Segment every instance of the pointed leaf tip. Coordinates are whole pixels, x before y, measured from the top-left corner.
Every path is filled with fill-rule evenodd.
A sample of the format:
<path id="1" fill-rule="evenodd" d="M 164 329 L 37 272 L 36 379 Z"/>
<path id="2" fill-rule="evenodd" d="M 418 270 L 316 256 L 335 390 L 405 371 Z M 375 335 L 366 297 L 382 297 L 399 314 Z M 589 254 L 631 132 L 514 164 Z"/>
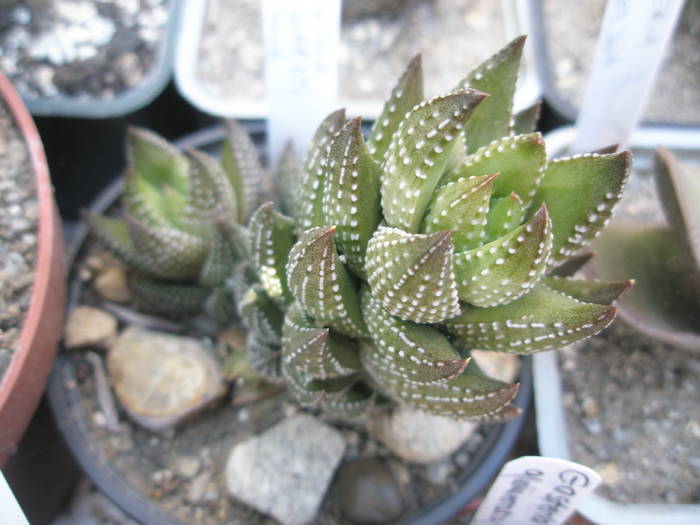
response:
<path id="1" fill-rule="evenodd" d="M 366 328 L 360 312 L 359 299 L 352 279 L 343 265 L 336 251 L 334 239 L 335 226 L 311 228 L 303 233 L 290 252 L 286 268 L 289 289 L 307 314 L 336 330 L 351 337 L 361 337 L 366 335 Z"/>
<path id="2" fill-rule="evenodd" d="M 552 226 L 545 206 L 540 206 L 534 216 L 526 223 L 506 235 L 478 248 L 456 254 L 454 262 L 455 273 L 460 299 L 475 306 L 492 307 L 513 301 L 527 293 L 539 280 L 546 270 L 552 245 Z"/>
<path id="3" fill-rule="evenodd" d="M 411 234 L 395 228 L 380 227 L 368 244 L 366 270 L 372 293 L 390 313 L 402 319 L 420 323 L 436 323 L 457 315 L 460 310 L 452 261 L 454 249 L 451 241 L 452 232 L 448 230 L 429 234 Z"/>
<path id="4" fill-rule="evenodd" d="M 368 150 L 379 163 L 383 161 L 391 140 L 405 115 L 423 100 L 423 84 L 422 61 L 421 55 L 419 53 L 410 61 L 406 70 L 392 91 L 389 98 L 386 102 L 380 115 L 373 126 L 368 143 Z"/>
<path id="5" fill-rule="evenodd" d="M 443 173 L 458 134 L 473 111 L 487 95 L 474 90 L 461 90 L 433 98 L 416 106 L 407 114 L 392 137 L 386 156 L 381 190 L 383 211 L 388 224 L 412 232 L 417 232 L 420 226 L 429 200 Z"/>

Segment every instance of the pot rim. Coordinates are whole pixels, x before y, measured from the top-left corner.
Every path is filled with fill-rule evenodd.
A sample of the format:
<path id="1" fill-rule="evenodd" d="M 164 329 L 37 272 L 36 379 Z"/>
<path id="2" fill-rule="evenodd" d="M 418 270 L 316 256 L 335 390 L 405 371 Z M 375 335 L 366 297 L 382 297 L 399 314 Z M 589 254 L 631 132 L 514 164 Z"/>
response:
<path id="1" fill-rule="evenodd" d="M 63 260 L 63 245 L 60 222 L 55 202 L 46 158 L 41 140 L 33 120 L 21 98 L 7 77 L 0 73 L 0 93 L 26 145 L 35 182 L 39 212 L 36 253 L 34 268 L 35 278 L 30 296 L 30 304 L 20 328 L 20 336 L 5 374 L 0 380 L 0 426 L 3 430 L 0 441 L 0 466 L 13 453 L 37 406 L 44 389 L 57 347 L 63 315 L 65 283 Z"/>
<path id="2" fill-rule="evenodd" d="M 60 431 L 80 466 L 102 492 L 134 518 L 145 523 L 157 525 L 184 525 L 180 521 L 168 516 L 124 479 L 124 474 L 100 458 L 99 452 L 83 431 L 79 406 L 78 391 L 64 387 L 76 380 L 69 358 L 59 355 L 49 382 L 48 395 L 50 404 Z M 521 416 L 503 424 L 492 424 L 488 429 L 484 440 L 459 478 L 460 487 L 458 491 L 417 512 L 398 521 L 397 525 L 432 525 L 448 520 L 479 495 L 502 467 L 519 434 L 527 414 L 532 392 L 532 374 L 529 356 L 521 359 L 521 368 L 519 376 L 520 388 L 512 403 L 522 409 Z M 218 143 L 224 138 L 225 127 L 218 125 L 195 132 L 175 142 L 178 149 L 199 148 Z M 102 213 L 122 194 L 123 182 L 119 177 L 99 195 L 90 208 L 91 212 Z M 76 229 L 68 254 L 68 268 L 72 265 L 88 235 L 88 228 L 82 221 Z M 76 304 L 80 294 L 81 284 L 77 279 L 70 279 L 67 309 Z M 249 132 L 258 132 L 262 129 L 254 124 L 248 127 Z"/>

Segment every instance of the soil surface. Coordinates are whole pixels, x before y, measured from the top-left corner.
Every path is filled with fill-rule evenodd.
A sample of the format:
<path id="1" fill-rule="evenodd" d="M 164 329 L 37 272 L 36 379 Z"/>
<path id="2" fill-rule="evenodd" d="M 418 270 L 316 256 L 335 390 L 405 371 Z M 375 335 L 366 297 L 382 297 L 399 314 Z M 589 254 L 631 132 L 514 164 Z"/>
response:
<path id="1" fill-rule="evenodd" d="M 10 361 L 19 337 L 21 324 L 29 306 L 33 280 L 37 240 L 36 232 L 39 213 L 35 183 L 28 153 L 22 137 L 4 103 L 0 101 L 0 381 Z"/>
<path id="2" fill-rule="evenodd" d="M 108 100 L 120 93 L 141 83 L 155 62 L 168 17 L 168 0 L 60 0 L 62 1 L 0 2 L 0 66 L 26 99 L 45 98 L 59 96 Z"/>
<path id="3" fill-rule="evenodd" d="M 272 426 L 283 418 L 296 412 L 298 408 L 285 393 L 242 407 L 233 407 L 228 400 L 215 409 L 197 417 L 170 434 L 157 434 L 141 429 L 123 417 L 118 432 L 111 433 L 104 428 L 104 419 L 98 405 L 90 365 L 78 354 L 74 358 L 77 380 L 66 379 L 66 388 L 75 390 L 80 404 L 75 408 L 79 424 L 92 440 L 93 454 L 115 469 L 145 497 L 170 516 L 192 525 L 237 524 L 243 525 L 274 524 L 274 520 L 232 499 L 226 490 L 224 469 L 231 448 L 237 443 Z M 365 433 L 361 422 L 344 422 L 336 425 L 342 432 L 347 444 L 344 460 L 374 457 L 386 459 L 399 485 L 406 513 L 414 512 L 436 500 L 442 499 L 458 489 L 460 473 L 483 441 L 487 427 L 482 427 L 454 454 L 438 466 L 407 465 Z M 338 497 L 332 484 L 314 524 L 349 524 L 340 514 Z M 196 461 L 200 466 L 198 472 L 190 477 L 183 476 L 176 467 L 183 459 Z"/>
<path id="4" fill-rule="evenodd" d="M 596 43 L 606 4 L 606 0 L 543 0 L 545 34 L 552 67 L 552 73 L 556 89 L 563 98 L 578 108 L 583 99 L 587 79 L 595 55 Z M 690 124 L 700 124 L 700 55 L 697 51 L 700 47 L 700 1 L 688 0 L 682 13 L 658 76 L 643 117 L 645 121 Z"/>
<path id="5" fill-rule="evenodd" d="M 379 104 L 385 100 L 412 57 L 422 52 L 427 94 L 434 94 L 453 87 L 470 70 L 507 43 L 500 2 L 484 0 L 384 0 L 377 2 L 367 0 L 345 1 L 341 31 L 340 100 L 365 100 Z M 217 96 L 239 100 L 260 99 L 264 97 L 263 58 L 264 54 L 262 37 L 260 0 L 209 0 L 197 71 L 206 90 Z"/>
<path id="6" fill-rule="evenodd" d="M 563 401 L 566 413 L 570 449 L 574 460 L 596 469 L 606 481 L 600 489 L 605 496 L 622 503 L 700 503 L 700 412 L 697 407 L 700 396 L 700 356 L 654 341 L 617 321 L 611 328 L 577 346 L 564 349 L 559 356 L 565 393 Z"/>

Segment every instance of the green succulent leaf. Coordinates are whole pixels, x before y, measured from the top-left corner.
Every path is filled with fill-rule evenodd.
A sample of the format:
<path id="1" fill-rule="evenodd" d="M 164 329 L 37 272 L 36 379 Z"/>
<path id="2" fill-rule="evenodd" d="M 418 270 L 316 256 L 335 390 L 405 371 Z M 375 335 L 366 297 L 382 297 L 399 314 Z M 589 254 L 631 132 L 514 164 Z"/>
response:
<path id="1" fill-rule="evenodd" d="M 542 206 L 530 221 L 506 235 L 479 248 L 464 252 L 457 253 L 454 258 L 454 268 L 459 298 L 475 306 L 491 307 L 512 301 L 525 294 L 536 284 L 545 272 L 552 246 L 552 226 L 547 213 L 547 208 Z"/>
<path id="2" fill-rule="evenodd" d="M 574 275 L 588 263 L 595 254 L 593 251 L 585 251 L 578 253 L 571 256 L 558 266 L 551 271 L 550 275 L 558 277 L 569 277 Z"/>
<path id="3" fill-rule="evenodd" d="M 520 36 L 515 39 L 503 49 L 473 70 L 459 85 L 459 89 L 472 88 L 490 95 L 474 112 L 465 127 L 464 131 L 469 154 L 475 151 L 479 148 L 510 134 L 511 128 L 511 117 L 517 77 L 526 36 Z"/>
<path id="4" fill-rule="evenodd" d="M 326 165 L 322 205 L 325 224 L 336 226 L 335 242 L 339 252 L 345 254 L 348 265 L 359 273 L 363 271 L 367 244 L 381 219 L 379 191 L 381 168 L 370 155 L 364 142 L 360 128 L 361 120 L 359 117 L 346 123 L 331 142 Z"/>
<path id="5" fill-rule="evenodd" d="M 456 343 L 466 348 L 475 348 L 500 352 L 524 354 L 562 347 L 593 335 L 609 325 L 615 316 L 617 308 L 613 306 L 586 303 L 554 290 L 539 282 L 528 294 L 512 302 L 491 308 L 467 307 L 460 316 L 445 323 L 447 329 L 455 338 Z"/>
<path id="6" fill-rule="evenodd" d="M 181 280 L 197 278 L 208 251 L 209 243 L 207 239 L 170 227 L 146 225 L 126 214 L 126 223 L 135 249 L 141 262 L 141 266 L 147 269 L 148 273 L 163 279 L 176 279 Z"/>
<path id="7" fill-rule="evenodd" d="M 418 383 L 441 381 L 459 375 L 467 364 L 468 360 L 463 358 L 452 346 L 445 336 L 432 327 L 404 321 L 390 315 L 372 295 L 366 286 L 361 293 L 362 312 L 377 353 L 381 358 L 381 366 L 385 368 L 384 373 L 395 376 L 404 377 Z"/>
<path id="8" fill-rule="evenodd" d="M 201 267 L 198 282 L 204 286 L 213 287 L 221 286 L 229 276 L 233 267 L 234 261 L 234 252 L 222 227 L 220 227 L 214 230 L 212 238 L 209 243 L 209 247 L 205 258 Z"/>
<path id="9" fill-rule="evenodd" d="M 340 378 L 328 385 L 329 381 L 324 382 L 324 396 L 321 402 L 323 409 L 330 413 L 343 417 L 350 418 L 361 415 L 372 403 L 374 399 L 374 392 L 362 381 L 360 381 L 356 378 Z"/>
<path id="10" fill-rule="evenodd" d="M 460 310 L 452 262 L 454 249 L 452 243 L 450 230 L 428 234 L 411 234 L 395 228 L 380 227 L 370 241 L 368 245 L 366 267 L 367 279 L 373 294 L 390 314 L 405 320 L 421 323 L 436 323 L 457 315 Z"/>
<path id="11" fill-rule="evenodd" d="M 536 129 L 541 114 L 542 106 L 542 101 L 537 101 L 537 102 L 515 114 L 513 117 L 513 125 L 511 131 L 515 134 L 524 134 L 533 133 Z"/>
<path id="12" fill-rule="evenodd" d="M 296 208 L 299 204 L 298 200 L 299 186 L 301 175 L 301 164 L 299 159 L 296 154 L 293 143 L 289 140 L 285 145 L 281 153 L 275 176 L 281 208 L 284 213 L 293 217 L 297 216 Z"/>
<path id="13" fill-rule="evenodd" d="M 429 383 L 418 383 L 400 375 L 395 375 L 387 370 L 391 370 L 387 357 L 382 354 L 371 341 L 364 340 L 360 341 L 360 359 L 373 381 L 383 392 L 412 406 L 430 413 L 457 418 L 489 418 L 502 412 L 518 392 L 518 385 L 510 385 L 484 376 L 481 371 L 469 364 L 460 375 L 446 381 Z M 515 415 L 511 410 L 509 415 Z"/>
<path id="14" fill-rule="evenodd" d="M 246 356 L 252 367 L 257 373 L 266 378 L 274 378 L 280 376 L 280 358 L 281 352 L 278 346 L 262 341 L 256 337 L 256 334 L 249 332 L 246 342 Z"/>
<path id="15" fill-rule="evenodd" d="M 244 259 L 234 264 L 232 271 L 231 278 L 226 281 L 225 286 L 227 290 L 231 293 L 236 305 L 240 305 L 246 295 L 251 287 L 260 284 L 257 272 L 250 259 Z"/>
<path id="16" fill-rule="evenodd" d="M 440 187 L 434 194 L 423 222 L 421 232 L 428 233 L 447 230 L 453 231 L 452 241 L 456 252 L 476 247 L 482 244 L 484 236 L 491 193 L 497 174 L 487 175 L 460 179 Z"/>
<path id="17" fill-rule="evenodd" d="M 294 303 L 286 313 L 283 329 L 284 362 L 306 376 L 318 379 L 326 379 L 351 374 L 360 368 L 360 364 L 356 346 L 353 340 L 333 332 L 329 328 L 318 328 L 312 320 L 305 315 L 297 303 Z"/>
<path id="18" fill-rule="evenodd" d="M 129 128 L 127 135 L 127 151 L 128 163 L 125 199 L 126 208 L 129 213 L 151 225 L 156 223 L 168 226 L 180 225 L 184 215 L 188 185 L 189 162 L 170 144 L 156 134 L 140 128 Z"/>
<path id="19" fill-rule="evenodd" d="M 281 374 L 290 390 L 298 402 L 303 406 L 317 406 L 324 395 L 323 384 L 322 380 L 308 378 L 286 363 L 285 354 L 285 349 L 283 348 L 283 353 L 281 363 Z"/>
<path id="20" fill-rule="evenodd" d="M 208 226 L 214 223 L 229 225 L 238 224 L 238 205 L 236 196 L 226 174 L 218 163 L 208 155 L 191 149 L 188 153 L 190 159 L 189 186 L 187 213 L 190 220 L 195 222 L 203 222 Z"/>
<path id="21" fill-rule="evenodd" d="M 612 280 L 634 278 L 635 286 L 619 299 L 621 317 L 638 331 L 656 339 L 678 347 L 696 351 L 700 350 L 700 335 L 697 330 L 700 325 L 700 269 L 671 229 L 662 225 L 652 226 L 616 221 L 593 242 L 598 255 L 591 261 L 591 271 L 601 279 Z"/>
<path id="22" fill-rule="evenodd" d="M 552 255 L 552 265 L 555 266 L 584 247 L 608 223 L 615 205 L 619 200 L 629 175 L 631 158 L 628 151 L 608 155 L 586 154 L 552 161 L 548 164 L 543 178 L 535 196 L 532 209 L 545 202 L 553 222 L 554 245 Z"/>
<path id="23" fill-rule="evenodd" d="M 467 177 L 479 176 L 494 173 L 500 173 L 493 186 L 493 197 L 508 197 L 513 191 L 523 202 L 523 206 L 528 209 L 538 186 L 543 176 L 546 164 L 546 152 L 542 137 L 538 132 L 526 135 L 509 136 L 500 138 L 481 148 L 466 158 L 463 164 L 444 177 L 440 184 L 446 184 Z"/>
<path id="24" fill-rule="evenodd" d="M 249 136 L 243 128 L 232 119 L 226 122 L 226 138 L 222 144 L 220 153 L 221 167 L 228 177 L 229 181 L 237 202 L 236 208 L 238 221 L 242 223 L 257 206 L 259 201 L 259 189 L 263 173 L 255 146 Z"/>
<path id="25" fill-rule="evenodd" d="M 127 225 L 124 221 L 94 214 L 90 212 L 83 212 L 82 217 L 99 243 L 129 267 L 144 272 L 148 270 L 142 265 L 138 254 L 129 235 L 129 230 Z"/>
<path id="26" fill-rule="evenodd" d="M 282 342 L 282 328 L 284 315 L 273 301 L 267 295 L 262 287 L 258 285 L 254 285 L 244 294 L 239 304 L 239 311 L 250 333 L 261 343 L 272 346 L 279 347 Z"/>
<path id="27" fill-rule="evenodd" d="M 138 275 L 132 275 L 128 281 L 128 285 L 135 298 L 147 311 L 173 318 L 180 318 L 200 312 L 204 303 L 211 292 L 211 289 L 203 286 L 155 280 L 150 278 Z"/>
<path id="28" fill-rule="evenodd" d="M 367 331 L 360 312 L 359 299 L 351 277 L 339 259 L 335 246 L 334 238 L 335 226 L 321 228 L 313 228 L 304 232 L 292 249 L 286 267 L 289 288 L 306 313 L 326 325 L 345 335 L 352 337 L 366 337 Z"/>
<path id="29" fill-rule="evenodd" d="M 371 155 L 379 162 L 383 162 L 391 139 L 407 113 L 423 100 L 423 79 L 421 54 L 418 54 L 410 61 L 406 70 L 393 90 L 382 111 L 372 128 L 368 142 L 368 148 Z"/>
<path id="30" fill-rule="evenodd" d="M 664 212 L 673 232 L 680 244 L 685 247 L 694 260 L 695 266 L 700 268 L 700 213 L 698 205 L 700 201 L 700 169 L 681 162 L 672 155 L 667 149 L 659 148 L 656 153 L 655 160 L 655 178 L 660 200 L 663 206 Z"/>
<path id="31" fill-rule="evenodd" d="M 276 212 L 273 208 L 273 204 L 269 202 L 262 205 L 255 211 L 250 220 L 250 238 L 252 246 L 252 259 L 257 269 L 260 280 L 269 297 L 284 304 L 292 303 L 293 298 L 288 288 L 285 268 L 289 254 L 295 240 L 295 225 L 292 220 Z"/>
<path id="32" fill-rule="evenodd" d="M 324 168 L 331 141 L 335 135 L 341 128 L 345 120 L 345 110 L 339 110 L 330 114 L 324 119 L 315 133 L 305 159 L 301 174 L 298 196 L 299 205 L 295 209 L 298 214 L 296 218 L 302 230 L 323 226 L 322 203 L 324 184 L 323 180 Z"/>
<path id="33" fill-rule="evenodd" d="M 381 188 L 383 209 L 386 220 L 390 226 L 399 227 L 413 233 L 417 232 L 421 224 L 426 207 L 434 189 L 442 175 L 456 137 L 473 111 L 484 98 L 485 94 L 471 90 L 464 90 L 433 98 L 418 105 L 407 114 L 392 137 L 387 153 Z"/>
<path id="34" fill-rule="evenodd" d="M 485 243 L 489 243 L 505 235 L 522 223 L 525 215 L 525 209 L 522 201 L 515 192 L 508 195 L 510 196 L 492 199 L 486 220 L 486 225 L 484 235 L 484 239 Z"/>
<path id="35" fill-rule="evenodd" d="M 604 305 L 611 305 L 619 296 L 633 285 L 634 281 L 629 280 L 621 281 L 612 281 L 590 280 L 573 279 L 561 277 L 544 277 L 542 283 L 555 291 L 563 293 L 575 299 L 583 302 Z"/>

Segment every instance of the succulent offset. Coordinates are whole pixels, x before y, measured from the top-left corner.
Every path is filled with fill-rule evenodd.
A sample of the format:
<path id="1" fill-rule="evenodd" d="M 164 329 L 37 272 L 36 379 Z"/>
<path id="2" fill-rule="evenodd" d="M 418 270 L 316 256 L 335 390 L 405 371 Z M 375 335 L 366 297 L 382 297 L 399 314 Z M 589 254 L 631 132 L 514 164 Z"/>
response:
<path id="1" fill-rule="evenodd" d="M 696 351 L 700 350 L 700 210 L 697 203 L 700 198 L 700 169 L 680 161 L 667 149 L 659 149 L 656 154 L 655 177 L 659 203 L 664 216 L 648 217 L 648 221 L 619 217 L 596 242 L 595 247 L 599 254 L 594 261 L 592 269 L 599 276 L 626 275 L 635 278 L 635 288 L 620 301 L 620 312 L 623 319 L 641 332 L 672 345 Z"/>
<path id="2" fill-rule="evenodd" d="M 248 236 L 240 223 L 258 203 L 256 189 L 259 185 L 261 170 L 254 146 L 245 132 L 231 121 L 227 127 L 227 137 L 222 146 L 220 164 L 203 152 L 191 151 L 184 155 L 154 133 L 142 129 L 130 128 L 127 138 L 128 162 L 122 201 L 123 219 L 85 213 L 85 217 L 98 241 L 125 263 L 130 270 L 128 285 L 141 306 L 150 311 L 174 317 L 179 317 L 199 312 L 214 290 L 221 290 L 236 261 L 249 256 Z"/>
<path id="3" fill-rule="evenodd" d="M 236 280 L 241 311 L 250 328 L 249 353 L 261 371 L 281 374 L 299 401 L 344 414 L 356 414 L 376 400 L 394 399 L 435 414 L 503 421 L 519 412 L 511 403 L 519 387 L 485 376 L 469 353 L 473 349 L 522 354 L 560 347 L 596 333 L 611 322 L 617 309 L 610 304 L 630 283 L 573 280 L 566 277 L 586 259 L 575 256 L 606 224 L 629 176 L 629 153 L 589 154 L 548 161 L 542 137 L 533 131 L 536 109 L 512 116 L 512 101 L 524 40 L 522 36 L 474 70 L 451 92 L 424 101 L 420 57 L 415 57 L 391 94 L 367 141 L 362 136 L 359 117 L 346 122 L 343 110 L 332 113 L 320 125 L 301 169 L 283 161 L 279 176 L 281 212 L 268 202 L 250 217 L 251 265 L 241 264 Z"/>

